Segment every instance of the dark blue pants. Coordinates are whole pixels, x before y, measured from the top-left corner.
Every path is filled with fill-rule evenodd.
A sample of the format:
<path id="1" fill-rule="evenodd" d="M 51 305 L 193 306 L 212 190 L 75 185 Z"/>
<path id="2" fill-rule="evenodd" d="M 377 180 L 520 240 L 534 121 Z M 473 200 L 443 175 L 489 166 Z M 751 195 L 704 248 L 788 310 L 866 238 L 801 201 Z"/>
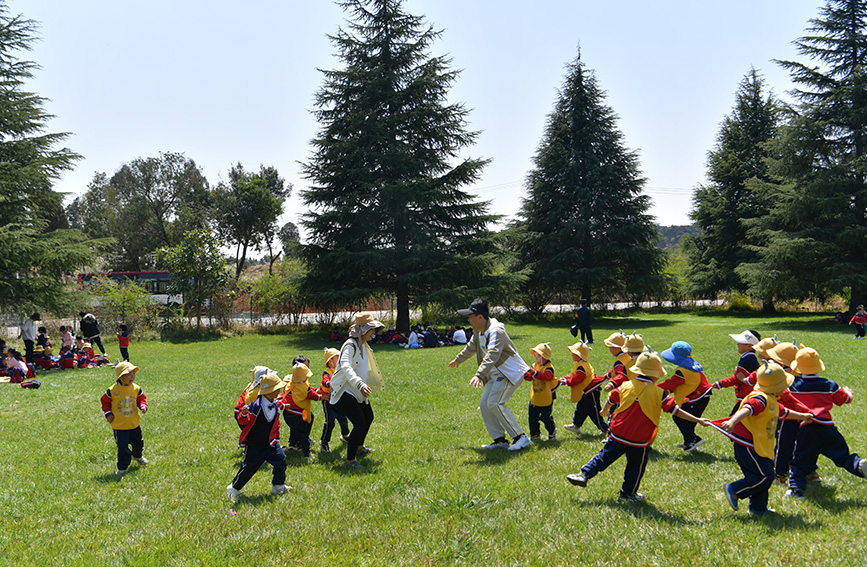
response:
<path id="1" fill-rule="evenodd" d="M 288 438 L 289 445 L 299 448 L 305 456 L 310 456 L 310 433 L 312 428 L 313 416 L 310 415 L 311 420 L 309 423 L 300 415 L 284 411 L 283 416 L 290 430 L 289 439 Z"/>
<path id="2" fill-rule="evenodd" d="M 701 438 L 695 433 L 696 423 L 686 420 L 675 415 L 671 416 L 675 424 L 678 428 L 682 435 L 684 444 L 687 445 Z M 695 402 L 686 402 L 680 407 L 685 411 L 696 417 L 701 417 L 710 401 L 710 396 L 707 396 Z"/>
<path id="3" fill-rule="evenodd" d="M 777 431 L 777 439 L 775 455 L 775 474 L 788 476 L 790 471 L 790 464 L 793 456 L 796 438 L 801 422 L 793 420 L 779 420 Z"/>
<path id="4" fill-rule="evenodd" d="M 624 473 L 624 481 L 620 492 L 621 496 L 629 496 L 637 493 L 644 474 L 650 451 L 650 446 L 642 447 L 633 447 L 619 442 L 610 437 L 598 454 L 581 468 L 588 479 L 603 471 L 618 459 L 625 454 L 627 461 Z"/>
<path id="5" fill-rule="evenodd" d="M 734 443 L 734 451 L 736 460 L 745 478 L 731 483 L 731 488 L 738 499 L 749 498 L 749 509 L 754 512 L 765 512 L 768 507 L 768 491 L 774 480 L 774 463 L 772 459 L 758 455 L 754 449 L 746 447 L 738 443 Z"/>
<path id="6" fill-rule="evenodd" d="M 552 414 L 553 404 L 546 406 L 536 406 L 531 403 L 528 410 L 529 418 L 529 428 L 531 437 L 540 435 L 540 420 L 544 425 L 549 435 L 554 434 L 556 430 L 556 426 Z"/>
<path id="7" fill-rule="evenodd" d="M 128 347 L 120 347 L 120 350 L 121 356 L 123 360 L 128 362 L 129 360 Z"/>
<path id="8" fill-rule="evenodd" d="M 114 435 L 117 446 L 117 466 L 118 470 L 126 470 L 130 465 L 132 458 L 141 458 L 143 449 L 143 439 L 141 427 L 129 430 L 114 430 Z"/>
<path id="9" fill-rule="evenodd" d="M 862 324 L 855 323 L 856 332 L 855 337 L 865 337 L 865 326 Z"/>
<path id="10" fill-rule="evenodd" d="M 273 470 L 272 485 L 281 485 L 285 484 L 286 470 L 285 454 L 278 443 L 273 446 L 249 446 L 245 447 L 244 460 L 238 473 L 232 482 L 232 486 L 237 490 L 241 490 L 265 462 L 271 463 Z"/>
<path id="11" fill-rule="evenodd" d="M 601 409 L 600 400 L 600 391 L 598 388 L 590 393 L 585 393 L 576 405 L 573 417 L 573 425 L 580 428 L 588 417 L 595 426 L 604 433 L 608 433 L 608 425 L 599 413 Z"/>
<path id="12" fill-rule="evenodd" d="M 579 326 L 581 336 L 581 340 L 588 344 L 593 343 L 592 326 L 582 326 L 584 327 Z"/>
<path id="13" fill-rule="evenodd" d="M 344 393 L 340 398 L 335 405 L 338 413 L 345 416 L 353 425 L 347 444 L 347 461 L 355 460 L 358 448 L 364 445 L 367 434 L 374 418 L 372 408 L 369 403 L 359 403 L 350 393 Z"/>
<path id="14" fill-rule="evenodd" d="M 349 430 L 347 418 L 339 414 L 336 410 L 328 401 L 323 401 L 324 415 L 324 421 L 325 421 L 321 438 L 321 442 L 330 443 L 334 426 L 336 420 L 340 427 L 341 435 L 345 437 L 349 436 Z"/>
<path id="15" fill-rule="evenodd" d="M 791 470 L 789 485 L 791 489 L 806 490 L 806 475 L 816 470 L 818 455 L 824 455 L 833 461 L 836 466 L 844 469 L 857 476 L 861 476 L 858 467 L 860 460 L 859 454 L 851 453 L 845 439 L 835 426 L 812 423 L 803 425 L 798 429 L 793 459 L 790 466 Z"/>

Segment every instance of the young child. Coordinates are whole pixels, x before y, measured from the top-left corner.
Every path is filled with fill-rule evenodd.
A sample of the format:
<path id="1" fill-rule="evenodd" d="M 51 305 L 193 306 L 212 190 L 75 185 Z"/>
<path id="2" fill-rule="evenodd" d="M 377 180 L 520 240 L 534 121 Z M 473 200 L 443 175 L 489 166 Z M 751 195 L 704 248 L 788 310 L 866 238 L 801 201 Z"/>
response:
<path id="1" fill-rule="evenodd" d="M 749 513 L 760 516 L 775 511 L 768 508 L 768 490 L 774 481 L 774 457 L 776 424 L 778 419 L 812 420 L 811 414 L 793 411 L 780 404 L 777 397 L 792 384 L 794 377 L 783 370 L 778 364 L 766 362 L 757 374 L 757 383 L 754 390 L 741 401 L 737 410 L 730 417 L 712 421 L 712 425 L 733 440 L 735 457 L 744 477 L 736 482 L 723 484 L 724 494 L 731 508 L 737 511 L 739 499 L 749 498 Z"/>
<path id="2" fill-rule="evenodd" d="M 803 499 L 805 494 L 807 477 L 816 470 L 816 465 L 819 454 L 824 455 L 833 461 L 836 466 L 862 478 L 867 478 L 867 459 L 860 458 L 858 454 L 851 453 L 844 437 L 838 430 L 830 413 L 831 407 L 851 403 L 853 397 L 852 390 L 847 387 L 840 387 L 833 381 L 820 377 L 819 372 L 825 371 L 825 365 L 815 350 L 803 346 L 798 350 L 791 368 L 799 374 L 789 388 L 793 397 L 808 407 L 815 418 L 810 423 L 802 424 L 797 433 L 794 455 L 790 467 L 789 490 L 785 495 Z"/>
<path id="3" fill-rule="evenodd" d="M 280 419 L 280 403 L 277 399 L 286 385 L 275 373 L 263 375 L 258 385 L 249 392 L 254 401 L 250 404 L 242 407 L 238 416 L 238 421 L 243 427 L 239 439 L 239 447 L 244 447 L 244 459 L 239 471 L 230 485 L 226 488 L 229 499 L 236 500 L 241 490 L 265 462 L 271 463 L 273 470 L 271 495 L 277 495 L 285 493 L 289 487 L 285 486 L 286 458 L 279 441 Z"/>
<path id="4" fill-rule="evenodd" d="M 123 324 L 119 325 L 119 331 L 120 331 L 117 335 L 121 356 L 123 360 L 128 362 L 129 360 L 128 348 L 130 343 L 130 334 L 128 331 L 127 325 Z"/>
<path id="5" fill-rule="evenodd" d="M 754 349 L 754 345 L 758 344 L 761 338 L 757 332 L 750 330 L 746 330 L 741 333 L 728 335 L 736 342 L 738 352 L 740 356 L 737 366 L 733 375 L 712 384 L 712 388 L 718 389 L 735 386 L 736 401 L 731 413 L 737 411 L 740 403 L 753 389 L 754 384 L 749 382 L 749 376 L 759 368 L 760 364 Z"/>
<path id="6" fill-rule="evenodd" d="M 597 455 L 582 467 L 580 473 L 568 475 L 567 479 L 571 484 L 584 487 L 590 479 L 607 468 L 625 453 L 627 461 L 624 477 L 618 500 L 637 502 L 645 499 L 644 495 L 638 492 L 645 470 L 651 446 L 657 434 L 660 416 L 662 410 L 678 415 L 687 420 L 707 425 L 707 420 L 695 417 L 678 407 L 673 398 L 654 383 L 666 373 L 661 359 L 656 353 L 646 352 L 640 355 L 628 371 L 630 379 L 611 392 L 603 410 L 603 415 L 607 415 L 613 404 L 618 405 L 611 420 L 610 435 L 602 449 Z"/>
<path id="7" fill-rule="evenodd" d="M 50 357 L 52 353 L 51 349 L 53 344 L 50 342 L 50 338 L 47 334 L 47 327 L 41 326 L 37 328 L 38 334 L 36 338 L 36 344 L 43 347 L 43 354 L 44 354 Z"/>
<path id="8" fill-rule="evenodd" d="M 60 356 L 60 367 L 64 369 L 71 369 L 75 367 L 75 355 L 73 351 L 72 352 L 72 347 L 65 345 L 61 347 Z"/>
<path id="9" fill-rule="evenodd" d="M 604 386 L 604 390 L 609 393 L 624 383 L 630 377 L 628 370 L 635 362 L 639 355 L 643 353 L 645 349 L 645 344 L 642 335 L 633 332 L 633 334 L 627 336 L 623 334 L 623 342 L 619 353 L 615 354 L 616 349 L 608 345 L 608 341 L 615 335 L 610 336 L 605 342 L 615 359 L 613 367 L 606 376 L 611 380 Z M 613 340 L 611 344 L 617 344 Z"/>
<path id="10" fill-rule="evenodd" d="M 245 427 L 237 420 L 243 408 L 256 400 L 255 392 L 260 386 L 262 378 L 267 374 L 276 374 L 276 372 L 265 366 L 257 365 L 251 371 L 253 377 L 251 381 L 240 394 L 234 408 L 234 413 L 235 419 L 242 431 Z"/>
<path id="11" fill-rule="evenodd" d="M 289 387 L 284 391 L 282 399 L 284 407 L 283 415 L 290 429 L 289 446 L 298 448 L 306 459 L 310 456 L 310 434 L 314 418 L 311 401 L 319 401 L 323 397 L 309 385 L 309 378 L 313 375 L 305 363 L 298 361 L 293 366 L 292 374 L 285 377 L 284 382 L 289 381 Z"/>
<path id="12" fill-rule="evenodd" d="M 553 367 L 551 363 L 552 352 L 549 343 L 543 343 L 529 349 L 535 361 L 533 365 L 524 375 L 524 380 L 532 383 L 529 406 L 529 418 L 530 440 L 537 440 L 541 439 L 540 430 L 540 421 L 544 424 L 548 434 L 548 440 L 556 440 L 556 426 L 552 415 L 554 392 L 559 383 L 555 378 Z"/>
<path id="13" fill-rule="evenodd" d="M 24 358 L 21 353 L 14 348 L 10 347 L 7 351 L 6 355 L 5 363 L 7 370 L 7 374 L 10 378 L 10 383 L 20 383 L 24 381 L 24 379 L 29 377 L 28 365 L 25 363 Z"/>
<path id="14" fill-rule="evenodd" d="M 691 345 L 684 341 L 675 341 L 670 348 L 661 353 L 661 358 L 677 366 L 675 373 L 671 378 L 659 384 L 660 388 L 672 394 L 677 405 L 694 416 L 701 417 L 710 400 L 711 389 L 704 374 L 702 365 L 693 359 Z M 695 422 L 687 421 L 673 414 L 673 420 L 682 434 L 683 441 L 679 446 L 686 452 L 692 452 L 704 443 L 703 439 L 695 433 Z"/>
<path id="15" fill-rule="evenodd" d="M 90 343 L 86 343 L 82 335 L 77 335 L 75 341 L 74 347 L 78 354 L 85 354 L 85 345 Z"/>
<path id="16" fill-rule="evenodd" d="M 70 351 L 74 345 L 74 337 L 71 331 L 71 328 L 66 326 L 60 326 L 61 340 L 61 346 L 69 347 Z"/>
<path id="17" fill-rule="evenodd" d="M 140 386 L 134 383 L 138 367 L 124 361 L 115 368 L 116 378 L 116 383 L 104 393 L 101 399 L 102 410 L 107 421 L 112 427 L 117 447 L 117 470 L 116 475 L 121 476 L 125 474 L 131 462 L 134 458 L 140 465 L 147 465 L 148 461 L 143 455 L 143 440 L 139 413 L 144 414 L 148 409 L 147 399 Z"/>
<path id="18" fill-rule="evenodd" d="M 341 432 L 340 440 L 344 442 L 348 441 L 349 431 L 348 422 L 347 418 L 338 414 L 334 408 L 329 402 L 331 393 L 330 384 L 331 378 L 336 368 L 337 361 L 340 351 L 334 348 L 329 348 L 324 350 L 325 366 L 319 391 L 322 397 L 322 402 L 324 413 L 324 422 L 323 430 L 320 441 L 320 449 L 324 452 L 330 452 L 330 442 L 335 422 L 335 419 L 338 422 Z"/>
<path id="19" fill-rule="evenodd" d="M 849 325 L 855 324 L 856 331 L 855 335 L 855 339 L 865 339 L 865 325 L 867 325 L 867 314 L 863 305 L 859 305 L 856 309 L 856 314 L 849 320 Z"/>
<path id="20" fill-rule="evenodd" d="M 580 341 L 568 347 L 575 364 L 571 373 L 567 376 L 561 379 L 561 383 L 567 384 L 571 389 L 570 401 L 576 404 L 572 422 L 563 426 L 565 429 L 577 433 L 587 418 L 591 420 L 601 432 L 608 434 L 608 427 L 601 415 L 600 391 L 602 383 L 606 380 L 605 376 L 596 376 L 593 368 L 589 362 L 589 354 L 592 348 L 582 341 Z"/>

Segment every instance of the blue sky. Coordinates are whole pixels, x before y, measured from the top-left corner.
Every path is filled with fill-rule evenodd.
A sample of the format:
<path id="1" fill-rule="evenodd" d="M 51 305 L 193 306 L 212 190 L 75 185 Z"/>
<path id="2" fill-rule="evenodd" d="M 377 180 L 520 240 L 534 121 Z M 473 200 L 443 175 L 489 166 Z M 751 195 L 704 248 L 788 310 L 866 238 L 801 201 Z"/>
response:
<path id="1" fill-rule="evenodd" d="M 470 128 L 481 131 L 477 144 L 465 150 L 464 156 L 493 158 L 479 182 L 469 190 L 491 203 L 491 211 L 511 217 L 519 210 L 523 184 L 564 77 L 565 65 L 576 57 L 580 43 L 582 58 L 608 94 L 607 103 L 617 113 L 626 146 L 637 151 L 659 224 L 687 224 L 693 188 L 705 182 L 706 160 L 724 116 L 731 112 L 738 83 L 755 66 L 775 94 L 784 98 L 792 86 L 787 75 L 771 60 L 797 58 L 792 42 L 804 34 L 809 19 L 819 16 L 820 0 L 729 0 L 722 2 L 621 0 L 617 3 L 581 0 L 498 1 L 407 0 L 403 7 L 444 32 L 430 53 L 451 56 L 454 69 L 462 69 L 449 98 L 470 108 Z M 239 161 L 251 170 L 262 164 L 275 166 L 295 189 L 285 208 L 285 220 L 298 221 L 306 211 L 296 193 L 306 185 L 297 162 L 307 160 L 318 125 L 311 115 L 314 92 L 322 86 L 321 70 L 342 67 L 327 36 L 345 25 L 346 13 L 327 0 L 154 0 L 134 3 L 111 0 L 9 0 L 9 11 L 39 21 L 41 39 L 26 57 L 42 66 L 28 88 L 50 99 L 46 109 L 55 116 L 48 129 L 73 133 L 66 145 L 85 157 L 56 187 L 73 195 L 82 193 L 96 172 L 114 173 L 124 162 L 166 151 L 182 152 L 196 161 L 212 184 L 225 177 L 230 166 Z"/>

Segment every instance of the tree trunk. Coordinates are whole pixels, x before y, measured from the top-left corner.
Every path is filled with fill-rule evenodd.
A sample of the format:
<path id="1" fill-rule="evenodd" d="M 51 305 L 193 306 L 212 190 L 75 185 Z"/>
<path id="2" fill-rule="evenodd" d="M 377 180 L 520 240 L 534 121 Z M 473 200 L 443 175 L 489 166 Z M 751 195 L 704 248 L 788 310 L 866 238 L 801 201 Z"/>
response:
<path id="1" fill-rule="evenodd" d="M 582 284 L 582 289 L 581 296 L 579 299 L 579 304 L 581 299 L 587 299 L 589 305 L 591 302 L 591 286 L 589 282 Z"/>
<path id="2" fill-rule="evenodd" d="M 859 286 L 854 286 L 854 284 L 851 288 L 851 294 L 849 308 L 849 316 L 853 315 L 856 311 L 859 305 L 864 305 L 867 300 L 867 296 L 865 296 L 865 289 Z"/>
<path id="3" fill-rule="evenodd" d="M 408 335 L 410 328 L 409 299 L 408 286 L 404 282 L 399 282 L 397 288 L 396 307 L 397 313 L 396 326 L 396 330 L 403 335 Z"/>
<path id="4" fill-rule="evenodd" d="M 762 313 L 776 313 L 776 310 L 774 302 L 772 299 L 766 299 L 762 301 Z"/>

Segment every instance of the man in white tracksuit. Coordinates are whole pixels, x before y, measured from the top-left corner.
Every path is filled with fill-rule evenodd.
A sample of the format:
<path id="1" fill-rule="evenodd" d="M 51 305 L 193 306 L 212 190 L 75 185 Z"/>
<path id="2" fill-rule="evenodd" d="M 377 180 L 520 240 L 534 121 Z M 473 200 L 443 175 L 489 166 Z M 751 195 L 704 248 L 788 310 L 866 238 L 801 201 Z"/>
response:
<path id="1" fill-rule="evenodd" d="M 483 449 L 507 448 L 512 451 L 520 450 L 530 445 L 530 441 L 518 424 L 513 414 L 505 404 L 521 384 L 524 375 L 530 368 L 518 354 L 502 323 L 490 317 L 488 305 L 484 299 L 475 299 L 468 309 L 458 310 L 459 315 L 466 316 L 473 330 L 473 334 L 466 346 L 447 366 L 455 368 L 475 354 L 479 365 L 478 369 L 469 383 L 475 388 L 485 388 L 480 401 L 480 408 L 487 431 L 493 440 L 492 444 L 484 445 Z M 513 444 L 509 445 L 505 435 L 513 436 Z"/>

